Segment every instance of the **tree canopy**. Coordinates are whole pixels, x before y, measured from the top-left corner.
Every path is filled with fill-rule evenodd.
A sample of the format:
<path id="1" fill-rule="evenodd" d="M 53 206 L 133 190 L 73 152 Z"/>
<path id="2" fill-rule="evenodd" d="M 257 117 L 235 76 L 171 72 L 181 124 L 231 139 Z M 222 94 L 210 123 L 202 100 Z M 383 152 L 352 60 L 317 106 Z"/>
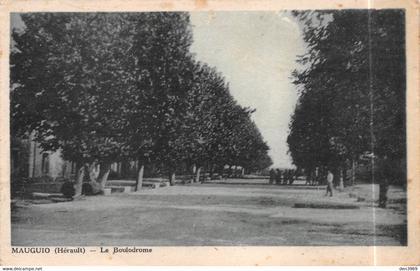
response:
<path id="1" fill-rule="evenodd" d="M 178 12 L 146 13 L 29 13 L 20 15 L 26 29 L 13 32 L 14 48 L 11 55 L 11 119 L 12 135 L 20 136 L 32 132 L 44 151 L 61 150 L 64 159 L 82 164 L 99 163 L 109 169 L 109 164 L 123 159 L 163 165 L 171 172 L 181 163 L 192 163 L 202 166 L 208 164 L 223 166 L 227 164 L 259 169 L 269 166 L 271 161 L 267 154 L 268 148 L 256 126 L 251 119 L 252 109 L 241 107 L 232 97 L 224 77 L 213 68 L 196 60 L 189 50 L 193 39 L 188 13 Z"/>
<path id="2" fill-rule="evenodd" d="M 405 133 L 405 52 L 404 12 L 400 10 L 342 10 L 334 11 L 295 12 L 294 14 L 303 24 L 303 34 L 308 50 L 306 54 L 298 58 L 298 62 L 302 64 L 302 68 L 293 72 L 294 82 L 298 87 L 300 95 L 290 126 L 290 134 L 288 138 L 289 149 L 295 164 L 301 167 L 309 169 L 319 166 L 339 167 L 348 160 L 358 160 L 361 155 L 369 153 L 379 159 L 390 156 L 398 166 L 399 180 L 404 180 L 406 144 Z"/>

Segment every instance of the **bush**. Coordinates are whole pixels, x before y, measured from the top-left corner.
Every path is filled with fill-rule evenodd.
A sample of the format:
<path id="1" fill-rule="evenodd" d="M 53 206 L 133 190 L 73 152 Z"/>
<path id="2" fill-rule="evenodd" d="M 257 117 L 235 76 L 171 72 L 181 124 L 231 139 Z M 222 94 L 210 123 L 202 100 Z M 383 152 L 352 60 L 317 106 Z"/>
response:
<path id="1" fill-rule="evenodd" d="M 68 198 L 72 198 L 75 194 L 75 190 L 74 185 L 72 182 L 67 181 L 62 185 L 61 189 L 61 193 L 65 196 L 64 197 Z"/>

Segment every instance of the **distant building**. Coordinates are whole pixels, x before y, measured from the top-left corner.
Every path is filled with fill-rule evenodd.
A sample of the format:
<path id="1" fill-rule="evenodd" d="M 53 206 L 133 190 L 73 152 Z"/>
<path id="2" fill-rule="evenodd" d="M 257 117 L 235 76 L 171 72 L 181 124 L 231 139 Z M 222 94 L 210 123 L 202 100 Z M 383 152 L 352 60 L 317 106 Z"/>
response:
<path id="1" fill-rule="evenodd" d="M 72 178 L 76 173 L 76 167 L 75 163 L 63 160 L 60 151 L 52 152 L 46 152 L 41 149 L 38 143 L 33 140 L 33 135 L 31 135 L 27 138 L 16 138 L 12 139 L 11 148 L 11 174 L 12 180 L 18 178 L 33 178 L 49 176 L 54 179 L 61 177 L 64 178 Z"/>
<path id="2" fill-rule="evenodd" d="M 41 147 L 33 139 L 33 135 L 31 135 L 27 138 L 11 138 L 11 175 L 12 181 L 23 178 L 25 179 L 30 178 L 49 177 L 55 180 L 58 178 L 73 179 L 76 177 L 77 171 L 76 163 L 64 160 L 61 155 L 61 151 L 59 150 L 54 152 L 48 151 L 43 151 Z M 132 177 L 138 163 L 132 162 L 119 162 L 111 164 L 111 177 L 121 178 Z"/>
<path id="3" fill-rule="evenodd" d="M 48 177 L 54 180 L 59 179 L 75 179 L 77 174 L 77 167 L 75 162 L 66 161 L 62 158 L 60 150 L 54 152 L 50 151 L 43 151 L 39 144 L 35 142 L 33 134 L 25 138 L 21 138 L 11 137 L 11 181 L 33 178 L 37 178 Z M 125 161 L 116 162 L 111 165 L 111 170 L 108 179 L 129 179 L 133 180 L 137 177 L 139 162 L 127 160 Z M 144 167 L 144 177 L 167 177 L 165 167 L 160 164 L 150 163 Z M 177 175 L 192 174 L 192 166 L 184 163 L 178 168 Z M 235 173 L 239 175 L 244 174 L 244 169 L 237 165 Z M 203 174 L 208 168 L 202 171 Z"/>

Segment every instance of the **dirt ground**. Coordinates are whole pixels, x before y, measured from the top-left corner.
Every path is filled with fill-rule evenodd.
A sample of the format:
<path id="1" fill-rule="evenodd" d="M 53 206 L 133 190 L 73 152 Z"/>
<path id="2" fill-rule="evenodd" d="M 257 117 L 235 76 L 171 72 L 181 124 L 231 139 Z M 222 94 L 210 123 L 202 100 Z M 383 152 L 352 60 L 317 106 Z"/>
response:
<path id="1" fill-rule="evenodd" d="M 239 180 L 234 180 L 227 183 L 212 183 L 174 186 L 148 190 L 135 193 L 87 197 L 72 202 L 43 204 L 29 204 L 21 201 L 12 212 L 12 245 L 31 246 L 76 246 L 85 245 L 98 246 L 102 245 L 173 246 L 205 245 L 210 246 L 251 245 L 269 246 L 296 245 L 404 245 L 406 241 L 406 195 L 402 188 L 392 186 L 389 191 L 389 207 L 385 209 L 375 208 L 378 195 L 378 187 L 370 185 L 358 185 L 341 192 L 335 191 L 334 197 L 325 197 L 325 187 L 284 186 L 269 185 L 247 180 L 245 185 Z M 309 203 L 331 206 L 333 208 L 294 208 L 295 203 Z M 332 209 L 341 204 L 350 205 L 360 209 Z"/>

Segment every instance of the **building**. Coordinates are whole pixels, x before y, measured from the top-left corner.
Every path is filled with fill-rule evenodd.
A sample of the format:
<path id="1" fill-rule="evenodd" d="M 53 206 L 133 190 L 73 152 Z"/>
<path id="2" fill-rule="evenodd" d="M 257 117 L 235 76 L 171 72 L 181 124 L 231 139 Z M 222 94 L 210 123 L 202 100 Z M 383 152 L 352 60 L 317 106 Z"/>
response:
<path id="1" fill-rule="evenodd" d="M 60 151 L 52 152 L 44 152 L 39 145 L 33 139 L 32 133 L 28 138 L 14 138 L 11 142 L 11 173 L 12 181 L 18 178 L 30 178 L 49 177 L 54 180 L 58 178 L 72 178 L 76 173 L 76 164 L 62 159 Z"/>
<path id="2" fill-rule="evenodd" d="M 77 168 L 76 163 L 64 160 L 61 156 L 61 152 L 60 150 L 53 152 L 49 151 L 45 152 L 33 139 L 32 133 L 28 138 L 11 138 L 11 175 L 12 181 L 19 179 L 38 178 L 48 177 L 53 180 L 60 179 L 75 179 L 77 172 Z M 126 162 L 117 162 L 112 164 L 110 178 L 134 178 L 136 175 L 137 162 L 130 161 Z"/>

